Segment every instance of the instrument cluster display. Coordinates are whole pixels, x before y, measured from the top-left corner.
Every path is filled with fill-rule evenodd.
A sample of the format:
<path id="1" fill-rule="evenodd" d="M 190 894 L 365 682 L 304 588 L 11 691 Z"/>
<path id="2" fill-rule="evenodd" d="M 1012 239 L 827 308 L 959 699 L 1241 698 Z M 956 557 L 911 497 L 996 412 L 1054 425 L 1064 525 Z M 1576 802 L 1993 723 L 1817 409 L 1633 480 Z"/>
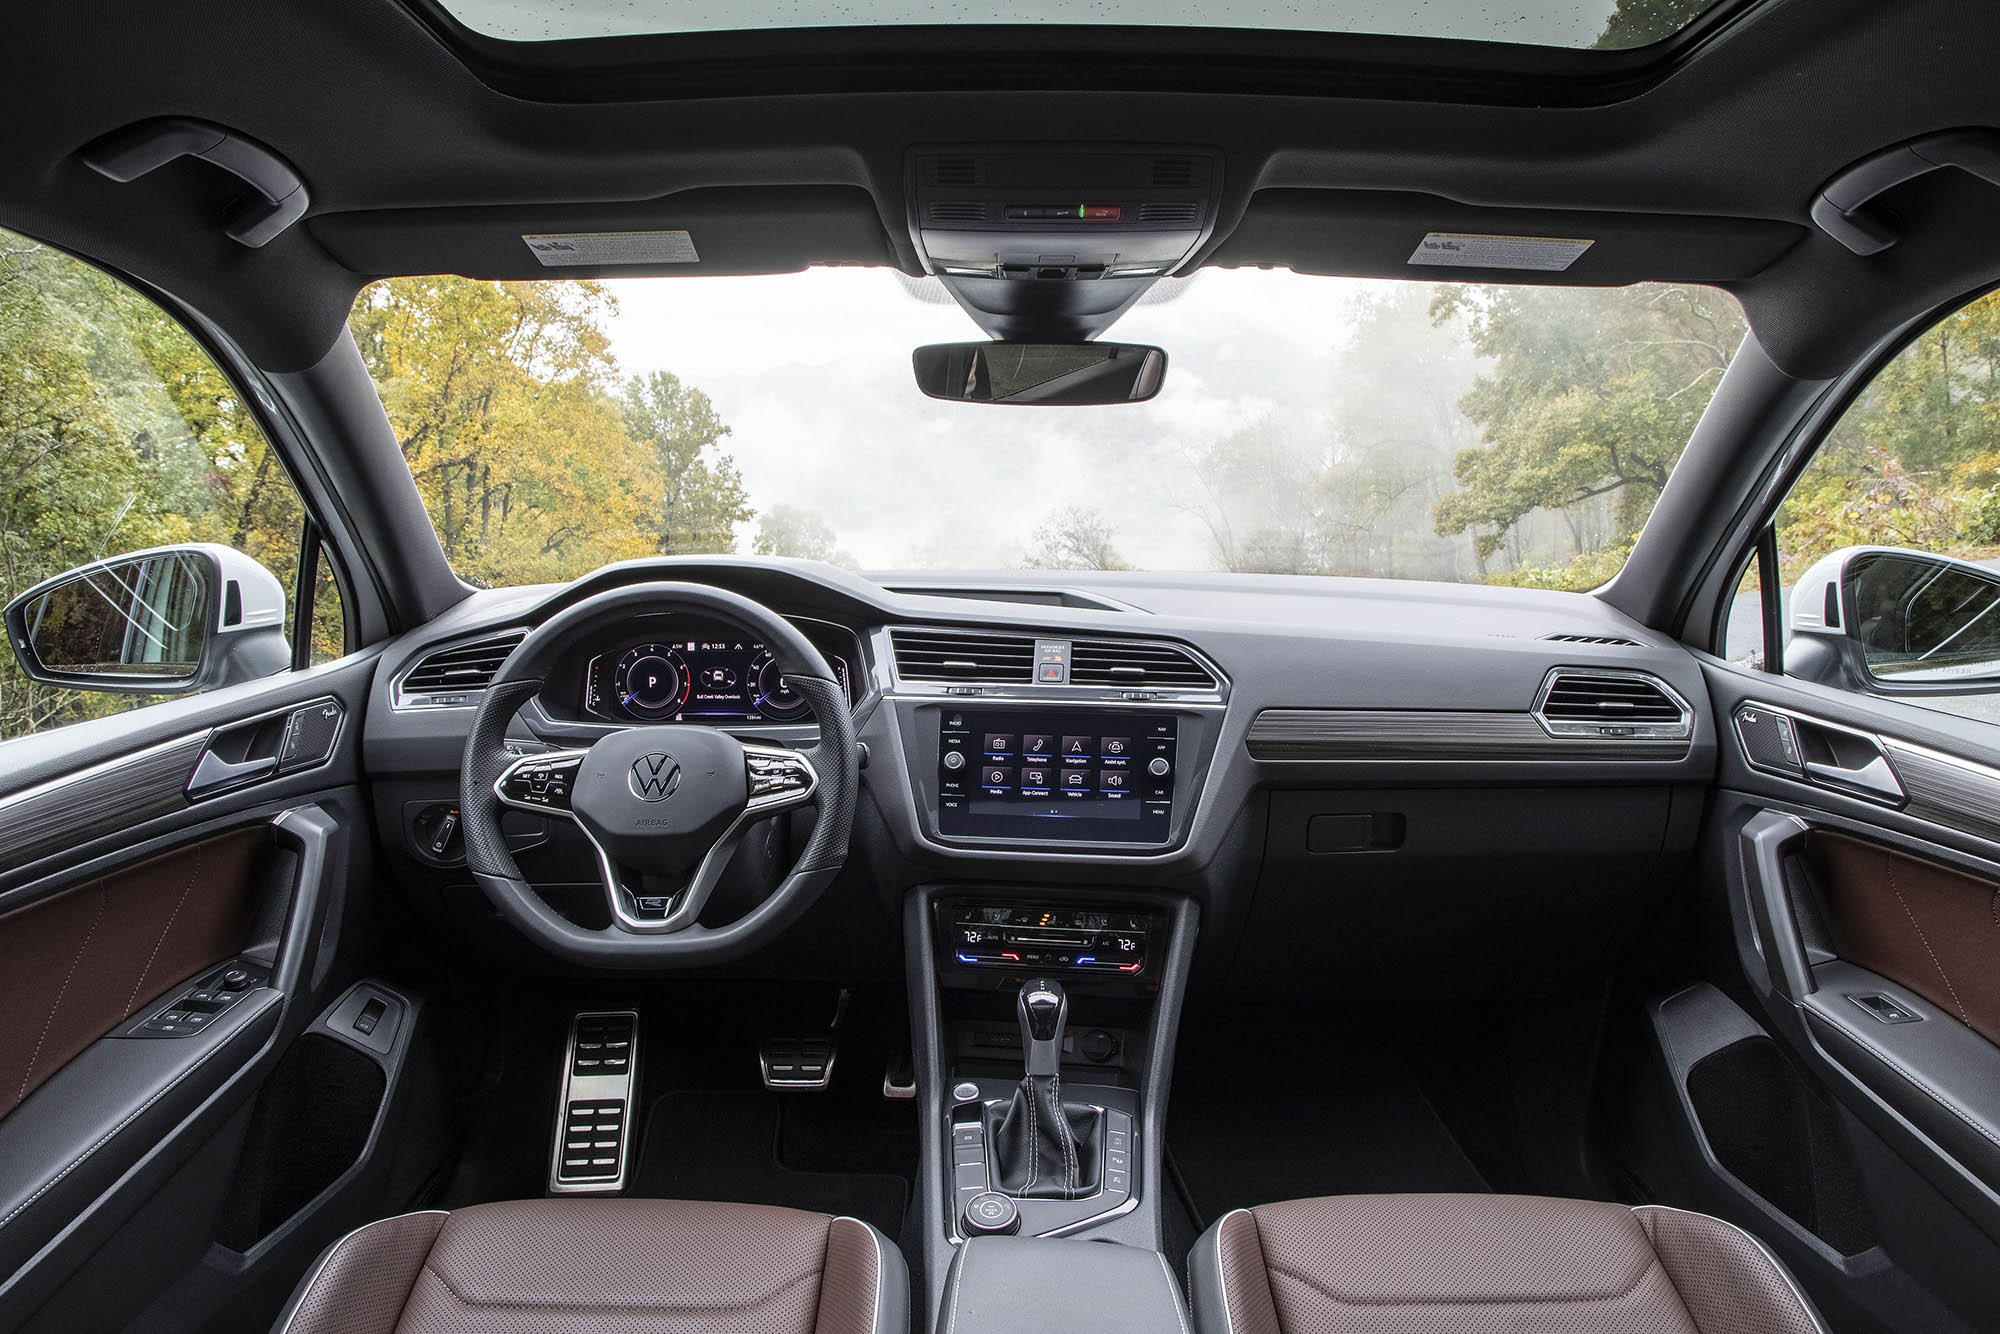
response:
<path id="1" fill-rule="evenodd" d="M 764 644 L 711 625 L 676 624 L 676 629 L 687 638 L 655 638 L 624 644 L 592 657 L 585 672 L 583 712 L 615 722 L 676 723 L 794 722 L 810 720 L 811 711 L 804 697 L 788 685 L 773 654 Z M 847 659 L 822 648 L 844 692 L 852 700 Z"/>

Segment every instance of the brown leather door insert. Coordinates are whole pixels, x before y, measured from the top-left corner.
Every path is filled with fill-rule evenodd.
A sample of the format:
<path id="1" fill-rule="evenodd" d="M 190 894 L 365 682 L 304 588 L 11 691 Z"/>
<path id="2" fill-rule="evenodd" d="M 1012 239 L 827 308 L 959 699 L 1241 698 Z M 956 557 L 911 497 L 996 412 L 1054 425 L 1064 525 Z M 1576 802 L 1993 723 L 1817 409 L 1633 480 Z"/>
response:
<path id="1" fill-rule="evenodd" d="M 1835 948 L 1842 958 L 1908 988 L 1992 1041 L 2000 1045 L 2000 886 L 1951 868 L 1842 835 L 1815 830 L 1805 852 L 1815 877 Z"/>
<path id="2" fill-rule="evenodd" d="M 182 980 L 241 951 L 249 939 L 255 907 L 255 864 L 270 835 L 260 827 L 238 831 L 173 851 L 0 916 L 0 1064 L 0 1115 L 5 1115 L 83 1049 Z"/>

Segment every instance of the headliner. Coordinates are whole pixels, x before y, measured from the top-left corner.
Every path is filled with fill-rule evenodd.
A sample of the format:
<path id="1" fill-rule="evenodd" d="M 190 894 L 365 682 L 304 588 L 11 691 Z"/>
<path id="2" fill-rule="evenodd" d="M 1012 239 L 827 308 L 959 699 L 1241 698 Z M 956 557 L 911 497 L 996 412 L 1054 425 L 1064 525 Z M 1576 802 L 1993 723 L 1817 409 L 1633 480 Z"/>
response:
<path id="1" fill-rule="evenodd" d="M 311 366 L 334 344 L 357 287 L 381 275 L 448 271 L 488 277 L 545 277 L 518 240 L 521 232 L 694 226 L 714 241 L 674 273 L 785 272 L 816 263 L 883 264 L 918 272 L 902 213 L 906 153 L 913 143 L 1213 144 L 1225 158 L 1222 215 L 1200 263 L 1288 265 L 1309 272 L 1410 278 L 1409 249 L 1426 230 L 1596 236 L 1599 243 L 1560 281 L 1608 285 L 1645 279 L 1720 283 L 1738 294 L 1766 351 L 1796 377 L 1834 375 L 1886 332 L 2000 273 L 2000 192 L 1953 171 L 1920 179 L 1891 197 L 1906 239 L 1873 258 L 1857 257 L 1811 228 L 1807 210 L 1821 184 L 1856 158 L 1935 129 L 1999 124 L 2000 7 L 1987 0 L 1779 0 L 1718 13 L 1645 52 L 1585 53 L 1419 39 L 1120 29 L 785 32 L 523 44 L 479 41 L 395 0 L 280 5 L 249 0 L 152 7 L 77 0 L 11 16 L 12 78 L 1 85 L 0 222 L 147 280 L 206 314 L 271 372 Z M 119 127 L 164 114 L 210 119 L 270 146 L 293 163 L 312 194 L 307 219 L 259 251 L 225 240 L 215 222 L 236 186 L 213 167 L 186 161 L 120 186 L 83 167 L 74 150 Z M 1520 272 L 1459 270 L 1465 280 L 1522 281 Z M 654 269 L 564 270 L 570 277 Z"/>

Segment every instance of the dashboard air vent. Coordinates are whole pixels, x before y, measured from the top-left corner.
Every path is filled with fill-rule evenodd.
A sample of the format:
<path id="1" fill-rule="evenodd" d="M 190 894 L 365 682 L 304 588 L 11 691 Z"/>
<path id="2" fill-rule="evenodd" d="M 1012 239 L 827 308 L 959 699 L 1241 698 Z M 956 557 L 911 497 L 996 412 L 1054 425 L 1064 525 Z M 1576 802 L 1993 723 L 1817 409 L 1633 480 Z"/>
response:
<path id="1" fill-rule="evenodd" d="M 1150 184 L 1158 188 L 1184 188 L 1193 185 L 1195 164 L 1192 159 L 1185 157 L 1161 157 L 1154 160 Z"/>
<path id="2" fill-rule="evenodd" d="M 1605 646 L 1638 647 L 1637 642 L 1624 637 L 1590 635 L 1570 633 L 1554 633 L 1543 636 L 1544 641 Z"/>
<path id="3" fill-rule="evenodd" d="M 453 693 L 483 690 L 488 686 L 507 658 L 525 637 L 526 631 L 519 630 L 434 651 L 424 656 L 403 678 L 400 691 L 405 695 Z"/>
<path id="4" fill-rule="evenodd" d="M 950 631 L 896 628 L 891 633 L 898 673 L 905 680 L 1025 684 L 1032 681 L 1035 646 L 1033 636 L 980 632 L 958 633 Z"/>
<path id="5" fill-rule="evenodd" d="M 933 159 L 931 165 L 931 185 L 952 187 L 973 186 L 980 183 L 979 161 L 971 156 L 942 156 Z"/>
<path id="6" fill-rule="evenodd" d="M 1122 641 L 1075 641 L 1071 647 L 1070 683 L 1078 685 L 1187 690 L 1214 690 L 1219 686 L 1213 674 L 1183 650 L 1168 644 Z"/>
<path id="7" fill-rule="evenodd" d="M 981 201 L 935 201 L 928 204 L 926 212 L 928 221 L 936 223 L 951 222 L 979 223 L 985 221 L 987 216 L 987 206 Z"/>
<path id="8" fill-rule="evenodd" d="M 1692 730 L 1692 711 L 1661 681 L 1645 673 L 1558 668 L 1549 673 L 1534 712 L 1545 728 L 1555 734 L 1621 739 L 1634 737 L 1683 738 Z"/>
<path id="9" fill-rule="evenodd" d="M 1195 202 L 1156 202 L 1141 204 L 1137 215 L 1140 222 L 1193 224 L 1199 220 L 1200 205 Z"/>

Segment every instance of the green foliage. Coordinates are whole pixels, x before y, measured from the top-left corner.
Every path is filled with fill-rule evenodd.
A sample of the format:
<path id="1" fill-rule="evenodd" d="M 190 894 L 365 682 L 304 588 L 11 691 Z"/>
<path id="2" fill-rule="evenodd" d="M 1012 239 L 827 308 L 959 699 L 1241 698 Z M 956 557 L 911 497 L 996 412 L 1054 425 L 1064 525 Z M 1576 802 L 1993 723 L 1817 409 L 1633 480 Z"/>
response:
<path id="1" fill-rule="evenodd" d="M 1583 288 L 1441 287 L 1431 307 L 1434 321 L 1463 320 L 1474 349 L 1489 367 L 1460 402 L 1461 410 L 1481 429 L 1483 445 L 1460 451 L 1452 467 L 1459 489 L 1439 501 L 1434 526 L 1441 535 L 1471 533 L 1481 562 L 1496 556 L 1513 528 L 1535 511 L 1568 511 L 1600 497 L 1612 497 L 1613 545 L 1629 542 L 1642 526 L 1745 331 L 1734 300 L 1711 288 L 1644 286 L 1609 294 Z M 1589 555 L 1579 539 L 1576 556 Z"/>
<path id="2" fill-rule="evenodd" d="M 1620 0 L 1595 44 L 1599 49 L 1616 50 L 1636 48 L 1670 37 L 1714 5 L 1717 0 Z"/>

